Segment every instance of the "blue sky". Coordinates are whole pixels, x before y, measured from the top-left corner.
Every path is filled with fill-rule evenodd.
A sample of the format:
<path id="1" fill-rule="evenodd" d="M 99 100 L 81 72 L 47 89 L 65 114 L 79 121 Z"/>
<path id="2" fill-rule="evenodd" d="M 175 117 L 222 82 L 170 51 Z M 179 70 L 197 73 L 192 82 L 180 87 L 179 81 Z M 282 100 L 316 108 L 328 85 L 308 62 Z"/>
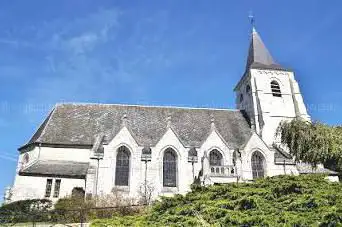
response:
<path id="1" fill-rule="evenodd" d="M 234 108 L 234 97 L 233 88 L 243 74 L 249 41 L 250 25 L 248 21 L 248 11 L 253 10 L 256 20 L 256 27 L 266 45 L 277 62 L 294 69 L 310 114 L 314 120 L 319 120 L 331 124 L 341 124 L 342 108 L 342 78 L 339 67 L 342 63 L 342 33 L 341 29 L 342 13 L 342 2 L 335 0 L 328 1 L 299 0 L 248 0 L 210 0 L 116 1 L 111 0 L 105 1 L 73 0 L 58 1 L 34 0 L 29 1 L 5 0 L 0 2 L 0 126 L 1 133 L 0 154 L 0 193 L 6 185 L 12 185 L 16 167 L 17 149 L 27 141 L 56 102 L 90 102 L 230 108 Z"/>

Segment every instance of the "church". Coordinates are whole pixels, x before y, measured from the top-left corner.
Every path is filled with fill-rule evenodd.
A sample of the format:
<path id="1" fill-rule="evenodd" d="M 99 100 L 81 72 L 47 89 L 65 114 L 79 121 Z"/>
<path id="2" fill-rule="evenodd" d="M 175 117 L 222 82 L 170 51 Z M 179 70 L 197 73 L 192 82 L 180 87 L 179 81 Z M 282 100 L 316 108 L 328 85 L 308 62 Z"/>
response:
<path id="1" fill-rule="evenodd" d="M 75 188 L 82 190 L 87 197 L 104 195 L 115 191 L 132 198 L 139 198 L 142 188 L 149 184 L 154 198 L 162 195 L 183 194 L 190 191 L 190 185 L 195 182 L 205 185 L 223 183 L 252 181 L 257 178 L 285 174 L 334 173 L 320 166 L 314 170 L 307 164 L 294 162 L 294 158 L 281 145 L 276 135 L 277 127 L 283 120 L 287 121 L 298 118 L 310 121 L 298 83 L 292 70 L 277 63 L 264 44 L 255 28 L 252 29 L 246 67 L 240 80 L 234 88 L 236 95 L 236 109 L 193 108 L 175 107 L 108 104 L 56 104 L 49 114 L 29 141 L 18 149 L 20 153 L 13 186 L 7 189 L 5 198 L 7 202 L 26 199 L 45 198 L 55 201 L 61 198 L 70 196 Z"/>

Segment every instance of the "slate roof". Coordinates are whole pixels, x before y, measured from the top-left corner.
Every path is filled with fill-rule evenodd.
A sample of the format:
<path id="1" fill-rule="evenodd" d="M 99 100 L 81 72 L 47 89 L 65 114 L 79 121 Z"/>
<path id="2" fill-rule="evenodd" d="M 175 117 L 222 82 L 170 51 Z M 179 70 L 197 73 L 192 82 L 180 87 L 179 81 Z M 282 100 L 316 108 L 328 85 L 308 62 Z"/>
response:
<path id="1" fill-rule="evenodd" d="M 275 61 L 266 47 L 263 42 L 261 38 L 255 29 L 253 27 L 253 30 L 250 44 L 248 54 L 247 62 L 246 67 L 246 71 L 251 68 L 262 69 L 267 69 L 284 70 L 286 70 L 284 71 L 290 70 L 283 67 L 277 63 Z"/>
<path id="2" fill-rule="evenodd" d="M 249 70 L 251 69 L 272 70 L 284 71 L 288 71 L 292 72 L 293 70 L 289 68 L 285 67 L 284 67 L 276 62 L 263 42 L 260 36 L 257 31 L 253 28 L 251 36 L 246 65 L 245 70 L 243 76 L 239 81 L 237 85 L 235 86 L 234 91 L 238 88 L 241 83 L 249 74 Z"/>
<path id="3" fill-rule="evenodd" d="M 24 169 L 20 170 L 19 174 L 22 175 L 28 175 L 33 176 L 37 175 L 65 177 L 80 178 L 84 178 L 86 175 L 89 167 L 89 163 L 75 162 L 70 161 L 48 160 L 40 160 Z"/>
<path id="4" fill-rule="evenodd" d="M 211 122 L 214 121 L 215 127 L 228 145 L 234 148 L 238 148 L 247 142 L 251 134 L 251 129 L 243 113 L 238 110 L 212 109 L 198 108 L 164 107 L 126 105 L 104 104 L 58 104 L 33 136 L 27 145 L 35 143 L 47 144 L 76 145 L 92 145 L 99 134 L 103 134 L 107 142 L 111 140 L 119 131 L 125 121 L 128 129 L 139 145 L 144 146 L 153 146 L 159 141 L 166 131 L 168 123 L 184 145 L 190 147 L 190 146 L 199 147 L 208 137 L 211 127 Z"/>
<path id="5" fill-rule="evenodd" d="M 317 168 L 313 168 L 310 164 L 306 163 L 297 163 L 296 165 L 297 169 L 300 174 L 321 174 L 338 175 L 338 173 L 336 172 L 323 167 L 320 165 L 317 166 Z"/>

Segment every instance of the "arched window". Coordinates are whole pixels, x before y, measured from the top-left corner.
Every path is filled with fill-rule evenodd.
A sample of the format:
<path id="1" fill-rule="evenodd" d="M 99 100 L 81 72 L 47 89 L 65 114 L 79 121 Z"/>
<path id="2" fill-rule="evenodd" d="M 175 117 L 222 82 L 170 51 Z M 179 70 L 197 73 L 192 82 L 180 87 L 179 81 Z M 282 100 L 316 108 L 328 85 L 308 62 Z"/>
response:
<path id="1" fill-rule="evenodd" d="M 177 155 L 175 151 L 173 149 L 169 148 L 165 150 L 163 158 L 163 186 L 166 187 L 176 187 L 177 185 Z"/>
<path id="2" fill-rule="evenodd" d="M 282 97 L 281 90 L 278 82 L 273 80 L 271 83 L 271 87 L 272 95 L 276 97 Z"/>
<path id="3" fill-rule="evenodd" d="M 259 151 L 255 151 L 252 156 L 251 160 L 252 168 L 253 179 L 259 178 L 263 178 L 264 176 L 264 157 Z"/>
<path id="4" fill-rule="evenodd" d="M 115 185 L 120 186 L 128 186 L 129 184 L 129 178 L 130 158 L 130 154 L 129 149 L 124 146 L 120 146 L 117 151 L 116 162 L 115 181 Z"/>
<path id="5" fill-rule="evenodd" d="M 223 159 L 222 155 L 219 151 L 215 149 L 216 150 L 212 150 L 209 155 L 209 162 L 210 166 L 219 166 L 223 165 Z"/>
<path id="6" fill-rule="evenodd" d="M 241 95 L 240 93 L 240 103 L 243 102 L 243 98 L 244 98 L 242 93 Z"/>
<path id="7" fill-rule="evenodd" d="M 251 90 L 250 85 L 247 85 L 246 88 L 246 93 L 248 94 L 250 91 Z"/>

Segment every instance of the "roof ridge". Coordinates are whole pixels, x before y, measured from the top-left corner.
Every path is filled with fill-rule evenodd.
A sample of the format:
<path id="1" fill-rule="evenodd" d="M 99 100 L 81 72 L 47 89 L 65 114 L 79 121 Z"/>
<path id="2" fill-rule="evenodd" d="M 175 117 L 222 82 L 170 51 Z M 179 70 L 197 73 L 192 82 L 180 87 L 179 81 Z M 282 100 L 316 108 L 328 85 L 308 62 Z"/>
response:
<path id="1" fill-rule="evenodd" d="M 97 103 L 77 102 L 65 102 L 63 103 L 56 103 L 56 107 L 66 105 L 74 105 L 85 106 L 89 105 L 106 106 L 122 106 L 137 107 L 156 108 L 163 108 L 168 109 L 166 108 L 183 109 L 189 109 L 208 110 L 218 110 L 229 111 L 240 112 L 240 110 L 238 109 L 222 108 L 218 108 L 200 107 L 196 107 L 176 106 L 172 106 L 152 105 L 146 105 L 134 104 L 130 104 L 110 103 Z"/>

